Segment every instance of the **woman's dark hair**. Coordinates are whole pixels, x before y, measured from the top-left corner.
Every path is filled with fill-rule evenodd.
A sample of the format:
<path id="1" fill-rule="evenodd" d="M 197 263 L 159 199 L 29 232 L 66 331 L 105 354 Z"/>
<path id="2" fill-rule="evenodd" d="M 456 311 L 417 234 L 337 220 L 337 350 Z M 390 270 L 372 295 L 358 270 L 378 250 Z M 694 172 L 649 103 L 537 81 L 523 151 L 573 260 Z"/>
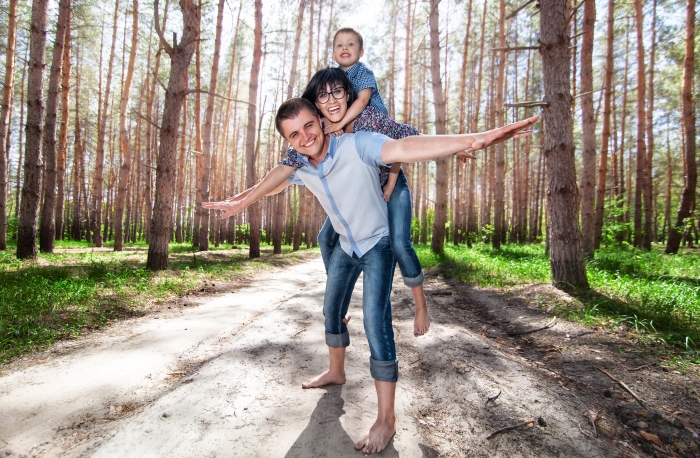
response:
<path id="1" fill-rule="evenodd" d="M 333 87 L 339 85 L 343 87 L 349 96 L 348 102 L 348 106 L 352 104 L 357 98 L 357 94 L 345 72 L 339 68 L 335 68 L 327 67 L 315 73 L 309 82 L 301 97 L 307 99 L 315 106 L 317 93 L 326 91 L 327 86 Z"/>

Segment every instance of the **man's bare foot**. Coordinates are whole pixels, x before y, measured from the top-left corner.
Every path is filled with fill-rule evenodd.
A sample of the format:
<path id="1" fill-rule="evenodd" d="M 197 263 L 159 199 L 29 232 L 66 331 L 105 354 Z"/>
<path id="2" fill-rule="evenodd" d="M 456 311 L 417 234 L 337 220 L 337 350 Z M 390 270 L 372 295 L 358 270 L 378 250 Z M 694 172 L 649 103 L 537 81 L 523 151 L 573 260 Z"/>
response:
<path id="1" fill-rule="evenodd" d="M 350 321 L 352 317 L 349 313 L 345 315 L 345 316 L 342 320 L 345 325 L 347 325 Z"/>
<path id="2" fill-rule="evenodd" d="M 430 325 L 430 320 L 427 308 L 426 306 L 420 307 L 417 306 L 415 311 L 414 326 L 414 336 L 417 337 L 421 336 L 428 332 Z"/>
<path id="3" fill-rule="evenodd" d="M 355 449 L 360 450 L 366 455 L 378 453 L 385 449 L 395 433 L 395 421 L 382 422 L 380 423 L 378 419 L 370 430 L 368 434 L 355 444 Z"/>
<path id="4" fill-rule="evenodd" d="M 321 374 L 303 383 L 302 384 L 302 388 L 307 389 L 312 388 L 316 388 L 328 385 L 342 385 L 346 383 L 346 378 L 344 373 L 337 374 L 326 371 Z"/>

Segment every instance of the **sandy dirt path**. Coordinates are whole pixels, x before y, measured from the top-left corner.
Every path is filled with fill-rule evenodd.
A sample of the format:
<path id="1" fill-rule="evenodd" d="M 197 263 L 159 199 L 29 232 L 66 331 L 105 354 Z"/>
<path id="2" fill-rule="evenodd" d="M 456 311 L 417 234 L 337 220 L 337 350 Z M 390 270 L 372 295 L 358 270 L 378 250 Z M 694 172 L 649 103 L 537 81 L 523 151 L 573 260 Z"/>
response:
<path id="1" fill-rule="evenodd" d="M 327 359 L 322 320 L 322 306 L 325 277 L 320 259 L 261 274 L 233 292 L 182 298 L 144 317 L 119 322 L 107 329 L 56 346 L 22 364 L 9 365 L 0 378 L 0 456 L 139 457 L 271 457 L 362 456 L 351 446 L 372 424 L 376 411 L 376 398 L 368 364 L 369 352 L 362 328 L 361 285 L 359 281 L 351 305 L 351 343 L 347 355 L 347 385 L 303 391 L 300 383 L 326 368 Z M 553 331 L 509 338 L 505 329 L 537 327 L 550 319 L 544 311 L 429 274 L 426 287 L 433 323 L 429 335 L 414 339 L 411 293 L 396 275 L 392 297 L 400 371 L 397 399 L 397 434 L 381 456 L 421 457 L 458 456 L 617 457 L 650 444 L 635 444 L 636 406 L 603 375 L 586 367 L 582 355 L 591 355 L 595 364 L 630 364 L 621 348 L 596 347 L 604 336 L 571 323 L 560 323 Z M 488 439 L 489 433 L 531 417 L 535 423 Z M 585 414 L 589 408 L 599 413 L 598 430 L 594 432 Z M 647 429 L 665 425 L 652 411 Z M 660 385 L 670 383 L 663 371 L 656 379 Z M 498 399 L 486 401 L 500 392 Z"/>

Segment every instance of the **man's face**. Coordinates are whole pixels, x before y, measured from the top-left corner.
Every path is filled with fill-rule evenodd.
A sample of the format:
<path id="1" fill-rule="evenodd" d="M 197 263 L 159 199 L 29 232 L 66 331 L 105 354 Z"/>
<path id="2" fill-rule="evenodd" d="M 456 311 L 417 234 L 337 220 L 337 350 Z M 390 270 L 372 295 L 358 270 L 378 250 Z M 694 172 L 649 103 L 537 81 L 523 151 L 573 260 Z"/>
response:
<path id="1" fill-rule="evenodd" d="M 320 118 L 316 113 L 312 113 L 307 109 L 302 109 L 299 114 L 294 118 L 285 120 L 281 122 L 281 128 L 283 135 L 298 152 L 315 159 L 320 157 L 324 150 L 326 138 L 321 127 Z"/>
<path id="2" fill-rule="evenodd" d="M 354 33 L 347 32 L 340 33 L 335 37 L 333 51 L 333 58 L 343 70 L 347 70 L 356 64 L 362 56 L 365 50 L 360 49 L 359 41 Z"/>

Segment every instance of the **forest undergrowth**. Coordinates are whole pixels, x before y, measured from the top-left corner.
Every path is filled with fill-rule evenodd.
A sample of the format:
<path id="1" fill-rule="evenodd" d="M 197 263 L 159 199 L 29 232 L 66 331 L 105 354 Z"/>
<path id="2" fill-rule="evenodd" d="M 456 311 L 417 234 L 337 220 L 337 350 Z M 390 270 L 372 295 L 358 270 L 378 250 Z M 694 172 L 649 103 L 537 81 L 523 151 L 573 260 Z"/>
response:
<path id="1" fill-rule="evenodd" d="M 681 250 L 678 255 L 663 255 L 663 246 L 657 245 L 649 252 L 626 246 L 613 246 L 605 247 L 596 252 L 594 259 L 587 261 L 587 274 L 591 290 L 573 294 L 574 301 L 568 302 L 542 297 L 539 302 L 554 313 L 587 325 L 608 328 L 623 327 L 639 336 L 640 345 L 647 345 L 663 353 L 672 353 L 679 362 L 690 361 L 700 365 L 700 254 L 695 250 Z M 504 245 L 497 251 L 488 245 L 479 243 L 471 247 L 447 245 L 444 254 L 439 255 L 431 252 L 428 246 L 418 245 L 416 249 L 425 270 L 439 266 L 443 275 L 480 286 L 507 289 L 528 284 L 551 282 L 551 271 L 544 244 Z"/>
<path id="2" fill-rule="evenodd" d="M 58 340 L 77 336 L 88 330 L 105 326 L 114 320 L 142 315 L 149 305 L 165 301 L 197 289 L 209 281 L 230 281 L 267 266 L 294 263 L 300 258 L 295 254 L 290 255 L 291 247 L 283 247 L 283 255 L 272 255 L 272 247 L 263 251 L 262 258 L 249 260 L 247 246 L 213 248 L 207 253 L 193 252 L 191 243 L 170 244 L 171 261 L 167 270 L 153 272 L 144 268 L 148 247 L 144 244 L 128 245 L 123 252 L 114 252 L 107 242 L 102 250 L 91 248 L 86 242 L 57 241 L 54 254 L 40 253 L 37 262 L 16 260 L 13 247 L 0 252 L 0 364 L 35 349 L 44 347 Z"/>

